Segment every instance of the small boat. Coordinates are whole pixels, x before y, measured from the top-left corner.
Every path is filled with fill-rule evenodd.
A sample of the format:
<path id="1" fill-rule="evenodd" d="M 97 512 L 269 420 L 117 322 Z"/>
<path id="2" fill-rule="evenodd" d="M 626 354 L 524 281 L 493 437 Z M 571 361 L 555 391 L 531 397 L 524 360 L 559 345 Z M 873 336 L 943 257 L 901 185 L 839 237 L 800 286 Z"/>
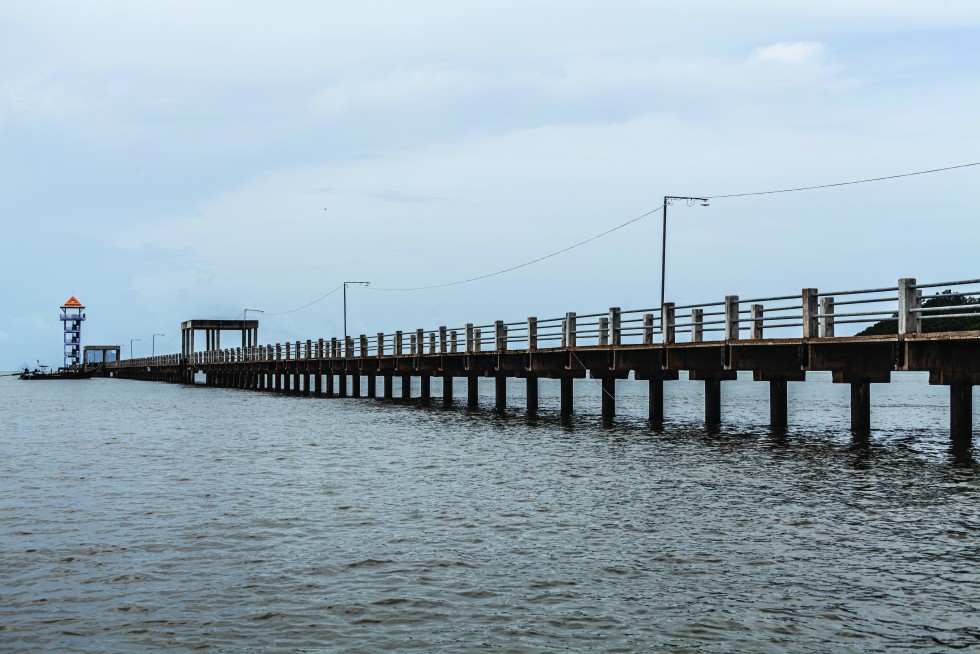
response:
<path id="1" fill-rule="evenodd" d="M 92 378 L 102 367 L 101 363 L 95 366 L 80 368 L 62 368 L 55 371 L 48 371 L 49 366 L 40 365 L 32 371 L 26 368 L 20 374 L 19 379 L 24 380 L 86 379 Z"/>

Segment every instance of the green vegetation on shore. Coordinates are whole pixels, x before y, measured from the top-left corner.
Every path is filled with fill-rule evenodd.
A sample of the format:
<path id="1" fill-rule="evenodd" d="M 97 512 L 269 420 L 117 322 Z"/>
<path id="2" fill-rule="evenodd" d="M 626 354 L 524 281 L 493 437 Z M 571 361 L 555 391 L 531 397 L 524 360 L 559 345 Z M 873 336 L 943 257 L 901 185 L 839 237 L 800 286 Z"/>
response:
<path id="1" fill-rule="evenodd" d="M 939 332 L 980 330 L 980 316 L 939 318 L 921 321 L 921 332 Z M 952 293 L 949 289 L 940 294 L 927 300 L 923 304 L 923 308 L 950 307 L 968 305 L 980 305 L 980 300 L 970 296 Z M 897 317 L 880 321 L 857 334 L 857 336 L 898 334 L 898 322 Z M 938 314 L 947 313 L 956 314 L 963 313 L 962 309 L 951 309 Z M 935 312 L 929 315 L 937 315 Z"/>

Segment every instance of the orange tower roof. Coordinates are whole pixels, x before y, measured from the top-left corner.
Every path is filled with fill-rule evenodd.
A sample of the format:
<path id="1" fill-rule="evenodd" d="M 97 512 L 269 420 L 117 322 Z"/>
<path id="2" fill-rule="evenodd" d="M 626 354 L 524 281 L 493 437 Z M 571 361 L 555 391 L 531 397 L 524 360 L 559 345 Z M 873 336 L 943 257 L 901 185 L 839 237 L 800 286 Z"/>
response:
<path id="1" fill-rule="evenodd" d="M 73 295 L 60 308 L 85 308 Z"/>

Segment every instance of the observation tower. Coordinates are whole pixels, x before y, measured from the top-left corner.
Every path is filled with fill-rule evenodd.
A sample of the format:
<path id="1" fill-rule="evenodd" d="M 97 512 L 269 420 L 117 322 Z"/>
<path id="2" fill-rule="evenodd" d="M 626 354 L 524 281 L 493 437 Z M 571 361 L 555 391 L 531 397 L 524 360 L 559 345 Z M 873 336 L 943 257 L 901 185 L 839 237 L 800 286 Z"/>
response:
<path id="1" fill-rule="evenodd" d="M 72 295 L 61 307 L 62 312 L 60 319 L 63 323 L 64 335 L 64 367 L 68 368 L 81 362 L 81 340 L 80 336 L 81 322 L 87 318 L 82 311 L 85 307 Z"/>

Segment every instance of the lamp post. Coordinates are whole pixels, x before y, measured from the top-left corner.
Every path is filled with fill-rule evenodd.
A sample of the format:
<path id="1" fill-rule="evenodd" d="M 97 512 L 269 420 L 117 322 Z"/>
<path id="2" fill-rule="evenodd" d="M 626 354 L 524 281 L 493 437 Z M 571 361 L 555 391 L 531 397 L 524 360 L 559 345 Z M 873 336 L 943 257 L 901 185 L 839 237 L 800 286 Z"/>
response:
<path id="1" fill-rule="evenodd" d="M 694 202 L 701 202 L 703 206 L 708 206 L 708 198 L 702 198 L 683 196 L 664 196 L 663 207 L 662 255 L 661 286 L 660 302 L 661 332 L 664 328 L 664 315 L 663 308 L 665 301 L 665 283 L 666 261 L 667 216 L 667 207 L 672 204 L 674 200 L 683 200 L 687 202 L 688 206 L 694 206 Z"/>
<path id="2" fill-rule="evenodd" d="M 347 336 L 347 289 L 348 285 L 368 286 L 371 282 L 361 281 L 345 281 L 343 284 L 343 311 L 344 333 L 344 341 L 346 344 Z"/>
<path id="3" fill-rule="evenodd" d="M 161 333 L 156 333 L 152 335 L 151 340 L 152 344 L 151 347 L 151 356 L 155 356 L 155 337 L 158 335 L 162 337 L 165 335 Z"/>
<path id="4" fill-rule="evenodd" d="M 136 339 L 131 339 L 130 344 L 130 359 L 133 359 L 133 343 L 135 342 L 139 342 L 142 340 L 138 338 L 134 338 Z"/>

